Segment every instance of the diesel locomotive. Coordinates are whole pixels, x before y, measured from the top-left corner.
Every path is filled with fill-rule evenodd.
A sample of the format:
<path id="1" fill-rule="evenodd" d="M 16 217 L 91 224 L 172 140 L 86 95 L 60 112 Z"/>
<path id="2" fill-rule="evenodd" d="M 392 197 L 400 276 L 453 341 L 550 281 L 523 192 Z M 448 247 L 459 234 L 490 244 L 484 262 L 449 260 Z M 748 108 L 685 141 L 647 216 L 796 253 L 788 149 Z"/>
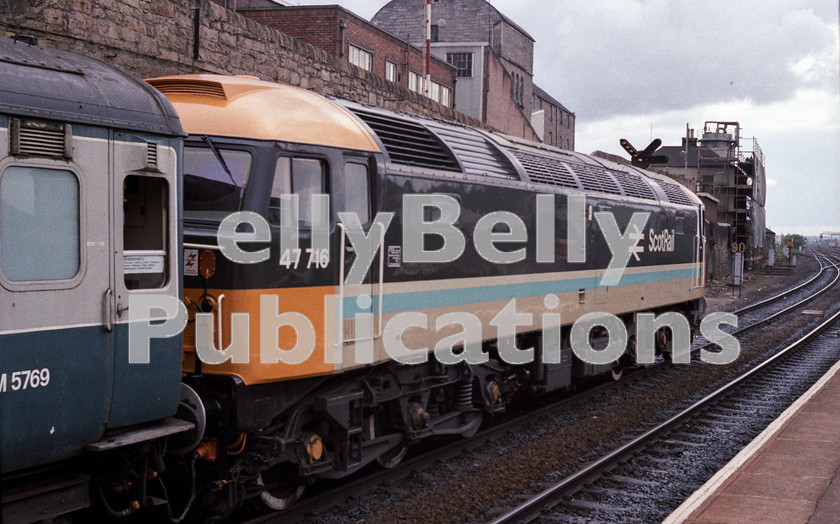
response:
<path id="1" fill-rule="evenodd" d="M 183 379 L 201 398 L 206 418 L 196 469 L 200 485 L 213 486 L 197 496 L 203 509 L 224 514 L 247 500 L 274 510 L 286 508 L 314 479 L 344 477 L 370 464 L 388 468 L 400 461 L 411 443 L 433 435 L 472 435 L 486 416 L 502 411 L 518 391 L 553 391 L 602 372 L 618 377 L 635 359 L 634 333 L 637 313 L 679 312 L 693 325 L 704 312 L 704 208 L 696 196 L 665 177 L 640 169 L 483 130 L 323 96 L 298 88 L 237 76 L 191 75 L 149 79 L 173 104 L 184 130 L 184 299 L 191 319 L 184 336 Z M 575 322 L 596 311 L 618 317 L 630 333 L 625 354 L 610 363 L 593 364 L 577 357 L 568 336 Z M 668 352 L 670 331 L 656 331 L 656 350 Z M 592 348 L 605 347 L 605 329 L 589 331 Z M 634 240 L 617 250 L 607 237 Z M 395 352 L 416 359 L 412 365 L 394 361 Z M 613 267 L 613 260 L 628 260 L 625 269 Z M 520 363 L 505 355 L 527 356 Z"/>

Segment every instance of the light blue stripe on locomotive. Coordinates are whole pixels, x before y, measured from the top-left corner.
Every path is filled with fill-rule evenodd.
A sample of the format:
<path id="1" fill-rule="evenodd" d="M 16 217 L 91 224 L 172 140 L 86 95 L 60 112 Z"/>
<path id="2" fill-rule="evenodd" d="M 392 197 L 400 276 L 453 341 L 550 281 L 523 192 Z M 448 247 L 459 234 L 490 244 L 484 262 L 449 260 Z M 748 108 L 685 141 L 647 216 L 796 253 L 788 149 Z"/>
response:
<path id="1" fill-rule="evenodd" d="M 601 288 L 601 276 L 495 285 L 385 294 L 383 298 L 383 313 L 387 314 L 506 300 L 574 292 Z M 617 286 L 626 286 L 687 279 L 696 277 L 696 268 L 679 269 L 652 271 L 643 273 L 623 274 Z M 344 318 L 351 318 L 357 313 L 364 312 L 356 305 L 356 297 L 344 297 Z"/>

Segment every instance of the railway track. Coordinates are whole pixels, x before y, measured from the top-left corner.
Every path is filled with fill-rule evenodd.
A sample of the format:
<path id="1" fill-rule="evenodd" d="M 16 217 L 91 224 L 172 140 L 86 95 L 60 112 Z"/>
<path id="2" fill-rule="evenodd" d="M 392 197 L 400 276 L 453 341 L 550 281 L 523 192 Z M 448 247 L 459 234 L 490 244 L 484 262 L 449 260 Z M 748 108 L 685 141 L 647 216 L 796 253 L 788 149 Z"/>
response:
<path id="1" fill-rule="evenodd" d="M 357 475 L 348 481 L 323 483 L 314 494 L 308 496 L 283 513 L 247 516 L 248 523 L 271 522 L 281 518 L 283 522 L 297 522 L 317 520 L 321 515 L 329 514 L 331 509 L 349 498 L 360 497 L 375 490 L 378 486 L 391 484 L 407 477 L 435 462 L 449 460 L 461 454 L 481 448 L 487 443 L 501 438 L 532 420 L 551 413 L 565 411 L 573 412 L 575 407 L 602 393 L 607 393 L 618 384 L 616 382 L 597 382 L 577 393 L 551 396 L 556 398 L 541 408 L 519 415 L 509 417 L 503 422 L 494 424 L 470 439 L 450 441 L 446 443 L 423 447 L 423 452 L 405 460 L 393 469 L 375 471 Z M 807 302 L 808 297 L 818 296 L 830 287 L 829 281 L 836 282 L 839 278 L 836 266 L 820 262 L 820 270 L 811 278 L 771 297 L 741 308 L 734 313 L 751 312 L 755 320 L 732 333 L 740 334 L 755 328 L 790 310 Z M 680 367 L 665 362 L 654 366 L 640 369 L 625 375 L 620 386 L 625 389 L 644 388 L 651 375 Z M 697 352 L 706 345 L 701 342 L 694 345 L 693 351 Z"/>
<path id="2" fill-rule="evenodd" d="M 493 523 L 524 522 L 538 519 L 542 522 L 641 522 L 660 521 L 748 443 L 840 359 L 840 312 L 836 312 L 818 326 L 768 359 L 659 424 L 497 517 Z M 772 314 L 774 319 L 806 304 L 809 298 L 784 299 L 783 294 L 741 310 L 759 311 L 767 306 L 778 309 L 778 301 L 791 302 Z M 806 284 L 820 283 L 810 294 L 817 297 L 834 286 L 839 278 L 836 262 L 829 262 L 823 267 L 834 271 L 822 271 Z M 834 273 L 828 285 L 822 283 L 827 273 Z"/>

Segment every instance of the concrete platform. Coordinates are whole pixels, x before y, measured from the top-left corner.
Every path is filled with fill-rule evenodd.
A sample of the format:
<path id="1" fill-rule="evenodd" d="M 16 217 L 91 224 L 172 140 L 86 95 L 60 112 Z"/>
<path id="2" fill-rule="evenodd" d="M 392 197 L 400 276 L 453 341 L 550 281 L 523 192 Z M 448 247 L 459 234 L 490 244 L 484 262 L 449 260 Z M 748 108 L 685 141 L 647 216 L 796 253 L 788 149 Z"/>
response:
<path id="1" fill-rule="evenodd" d="M 838 362 L 810 389 L 753 441 L 664 521 L 669 524 L 772 523 L 787 524 L 808 523 L 819 524 L 840 522 L 840 362 Z"/>

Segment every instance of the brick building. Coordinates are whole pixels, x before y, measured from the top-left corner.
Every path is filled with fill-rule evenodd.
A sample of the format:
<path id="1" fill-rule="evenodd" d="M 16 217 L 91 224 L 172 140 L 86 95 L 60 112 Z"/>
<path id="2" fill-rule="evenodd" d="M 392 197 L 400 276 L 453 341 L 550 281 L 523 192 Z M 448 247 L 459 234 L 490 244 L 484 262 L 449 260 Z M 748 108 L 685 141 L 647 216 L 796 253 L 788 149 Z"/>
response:
<path id="1" fill-rule="evenodd" d="M 266 0 L 258 0 L 267 4 L 261 7 L 253 0 L 239 0 L 237 13 L 319 48 L 374 74 L 418 93 L 423 93 L 424 58 L 422 50 L 406 42 L 339 6 L 299 6 L 281 7 Z M 433 58 L 431 70 L 432 83 L 429 97 L 447 107 L 453 107 L 456 68 L 443 59 Z"/>
<path id="2" fill-rule="evenodd" d="M 568 149 L 574 149 L 574 114 L 533 84 L 533 68 L 534 38 L 485 0 L 435 0 L 432 4 L 432 54 L 455 65 L 457 70 L 454 108 L 500 131 Z M 371 18 L 374 25 L 418 45 L 423 41 L 422 14 L 422 3 L 415 0 L 391 0 Z M 559 134 L 561 120 L 566 129 Z"/>

